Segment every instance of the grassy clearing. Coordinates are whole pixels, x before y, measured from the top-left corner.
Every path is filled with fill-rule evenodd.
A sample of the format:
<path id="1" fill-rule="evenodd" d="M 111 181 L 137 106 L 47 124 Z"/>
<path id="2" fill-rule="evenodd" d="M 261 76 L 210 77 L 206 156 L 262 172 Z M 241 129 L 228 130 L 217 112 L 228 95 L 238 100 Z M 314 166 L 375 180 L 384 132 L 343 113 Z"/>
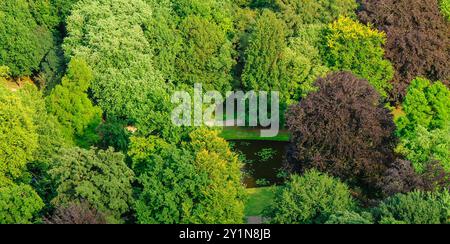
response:
<path id="1" fill-rule="evenodd" d="M 261 133 L 260 129 L 247 128 L 233 127 L 228 127 L 230 128 L 226 128 L 221 132 L 220 136 L 225 139 L 228 140 L 243 140 L 266 141 L 275 141 L 288 142 L 290 139 L 290 135 L 288 131 L 284 130 L 280 130 L 280 131 L 277 137 L 267 138 L 261 137 Z"/>
<path id="2" fill-rule="evenodd" d="M 257 188 L 247 189 L 247 194 L 248 192 L 249 197 L 246 204 L 245 213 L 246 216 L 261 216 L 265 208 L 269 206 L 272 202 L 275 196 L 275 192 L 277 188 L 278 187 L 265 187 L 263 188 Z"/>

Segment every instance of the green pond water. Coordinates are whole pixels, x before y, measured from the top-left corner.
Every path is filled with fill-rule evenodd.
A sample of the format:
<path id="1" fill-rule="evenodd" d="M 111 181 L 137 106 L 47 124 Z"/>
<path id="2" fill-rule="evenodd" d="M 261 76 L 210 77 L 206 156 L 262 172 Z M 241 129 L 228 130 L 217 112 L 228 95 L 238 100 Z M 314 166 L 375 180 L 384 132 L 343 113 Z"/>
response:
<path id="1" fill-rule="evenodd" d="M 283 166 L 283 162 L 286 152 L 287 142 L 267 141 L 229 141 L 234 151 L 242 155 L 244 159 L 245 165 L 244 169 L 245 175 L 244 182 L 248 188 L 260 187 L 270 185 L 278 185 L 283 183 L 283 179 L 278 176 Z"/>

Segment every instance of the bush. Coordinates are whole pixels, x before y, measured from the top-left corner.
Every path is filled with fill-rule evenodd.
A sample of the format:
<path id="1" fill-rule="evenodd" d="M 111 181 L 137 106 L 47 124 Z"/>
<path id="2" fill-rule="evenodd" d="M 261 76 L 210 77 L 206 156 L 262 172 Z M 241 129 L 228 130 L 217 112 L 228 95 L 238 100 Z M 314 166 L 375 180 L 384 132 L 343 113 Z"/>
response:
<path id="1" fill-rule="evenodd" d="M 340 211 L 351 211 L 355 205 L 353 201 L 349 190 L 347 186 L 338 180 L 314 170 L 306 172 L 303 176 L 293 175 L 289 182 L 276 193 L 276 197 L 272 206 L 268 208 L 266 214 L 272 223 L 283 224 L 321 224 L 326 222 L 331 215 Z"/>
<path id="2" fill-rule="evenodd" d="M 374 212 L 374 214 L 378 222 L 382 224 L 445 224 L 449 223 L 450 217 L 450 195 L 448 191 L 431 193 L 416 191 L 405 195 L 399 194 L 384 201 Z"/>
<path id="3" fill-rule="evenodd" d="M 449 22 L 450 20 L 450 1 L 448 0 L 440 0 L 440 7 L 441 11 L 445 17 L 446 17 Z"/>
<path id="4" fill-rule="evenodd" d="M 426 188 L 425 184 L 424 177 L 416 173 L 411 163 L 411 162 L 405 160 L 397 159 L 389 167 L 381 179 L 378 185 L 381 191 L 384 196 L 391 196 L 400 193 L 407 193 L 413 191 L 413 190 L 424 189 Z"/>
<path id="5" fill-rule="evenodd" d="M 345 212 L 341 212 L 331 215 L 325 224 L 353 224 L 351 225 L 358 224 L 373 224 L 373 216 L 369 213 L 365 212 L 365 213 L 360 214 L 356 212 L 344 211 Z"/>

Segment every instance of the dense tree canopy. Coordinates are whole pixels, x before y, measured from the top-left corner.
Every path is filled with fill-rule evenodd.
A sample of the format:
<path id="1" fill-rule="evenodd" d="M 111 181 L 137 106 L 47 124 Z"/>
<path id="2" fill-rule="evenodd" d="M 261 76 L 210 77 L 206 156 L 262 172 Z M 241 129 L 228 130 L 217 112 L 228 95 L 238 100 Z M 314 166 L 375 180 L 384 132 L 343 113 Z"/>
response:
<path id="1" fill-rule="evenodd" d="M 94 148 L 90 150 L 75 148 L 63 149 L 55 157 L 50 174 L 52 178 L 57 186 L 57 195 L 51 202 L 56 205 L 65 205 L 75 201 L 85 201 L 111 217 L 110 221 L 119 222 L 121 215 L 128 211 L 132 198 L 132 189 L 131 184 L 134 178 L 134 174 L 127 166 L 124 161 L 124 155 L 121 153 L 116 153 L 111 150 L 97 150 Z"/>
<path id="2" fill-rule="evenodd" d="M 52 46 L 52 34 L 49 28 L 46 24 L 47 16 L 50 7 L 47 1 L 37 0 L 2 0 L 0 3 L 0 47 L 0 65 L 8 65 L 11 69 L 11 75 L 16 76 L 29 75 L 38 70 L 40 64 L 46 54 Z"/>
<path id="3" fill-rule="evenodd" d="M 138 181 L 143 186 L 135 203 L 136 216 L 139 223 L 241 223 L 243 219 L 243 209 L 244 191 L 241 181 L 241 165 L 236 155 L 229 150 L 227 142 L 217 136 L 217 132 L 204 129 L 200 129 L 191 133 L 191 141 L 178 148 L 156 137 L 142 138 L 132 138 L 130 154 L 133 160 L 133 168 L 137 173 Z"/>
<path id="4" fill-rule="evenodd" d="M 136 123 L 140 123 L 142 128 L 150 131 L 155 130 L 161 125 L 160 121 L 167 120 L 164 114 L 168 101 L 167 88 L 162 77 L 153 65 L 153 55 L 152 50 L 144 32 L 152 19 L 152 8 L 142 0 L 127 1 L 123 0 L 97 0 L 95 1 L 79 2 L 74 8 L 72 14 L 67 21 L 68 36 L 65 40 L 64 48 L 68 57 L 80 57 L 86 60 L 88 64 L 93 70 L 94 79 L 91 86 L 94 98 L 102 109 L 109 115 L 129 119 Z"/>
<path id="5" fill-rule="evenodd" d="M 242 84 L 247 90 L 264 91 L 276 90 L 279 91 L 289 92 L 288 81 L 286 78 L 285 68 L 283 58 L 286 45 L 286 28 L 284 23 L 276 17 L 274 13 L 266 9 L 259 17 L 249 38 L 249 42 L 245 54 L 245 67 L 242 76 Z"/>
<path id="6" fill-rule="evenodd" d="M 0 183 L 0 224 L 27 224 L 31 223 L 38 213 L 44 206 L 43 202 L 36 192 L 29 185 L 19 184 L 21 185 L 11 184 L 6 184 Z"/>
<path id="7" fill-rule="evenodd" d="M 25 105 L 17 94 L 9 90 L 0 81 L 0 174 L 13 179 L 20 177 L 26 168 L 26 164 L 33 159 L 34 153 L 38 146 L 38 136 L 36 131 L 36 127 L 33 122 L 33 110 Z"/>
<path id="8" fill-rule="evenodd" d="M 302 28 L 302 25 L 313 24 L 327 24 L 335 20 L 340 16 L 355 17 L 355 11 L 358 5 L 355 0 L 317 0 L 313 1 L 307 0 L 271 0 L 273 8 L 274 8 L 280 12 L 282 17 L 291 29 L 295 31 Z"/>
<path id="9" fill-rule="evenodd" d="M 450 211 L 450 71 L 450 0 L 0 0 L 0 224 L 29 223 L 64 224 L 158 223 L 179 224 L 239 224 L 261 220 L 268 223 L 341 224 L 449 223 Z M 183 104 L 190 106 L 202 99 L 203 106 L 185 107 L 185 115 L 196 118 L 210 106 L 192 88 L 201 82 L 204 92 L 217 91 L 223 95 L 233 91 L 280 92 L 279 134 L 272 138 L 261 138 L 262 127 L 207 128 L 175 125 L 170 117 L 176 115 L 174 95 L 179 91 L 192 97 L 180 99 Z M 259 105 L 257 122 L 263 122 L 262 109 Z M 223 119 L 232 123 L 230 110 Z M 273 123 L 277 115 L 269 112 Z M 205 123 L 213 122 L 204 115 Z"/>

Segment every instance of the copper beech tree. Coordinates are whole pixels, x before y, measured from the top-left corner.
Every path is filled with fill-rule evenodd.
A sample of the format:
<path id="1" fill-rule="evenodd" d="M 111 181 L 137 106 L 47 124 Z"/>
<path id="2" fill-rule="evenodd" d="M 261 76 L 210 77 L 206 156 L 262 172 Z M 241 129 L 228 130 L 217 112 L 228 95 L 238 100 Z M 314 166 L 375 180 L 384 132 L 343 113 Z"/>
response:
<path id="1" fill-rule="evenodd" d="M 364 23 L 370 23 L 387 34 L 387 41 L 385 46 L 386 52 L 386 56 L 393 64 L 396 70 L 396 75 L 394 81 L 394 90 L 392 96 L 397 101 L 401 101 L 406 92 L 408 86 L 411 81 L 418 76 L 423 76 L 434 81 L 441 80 L 448 86 L 450 79 L 450 71 L 449 67 L 450 59 L 450 22 L 446 21 L 440 11 L 437 0 L 363 0 L 359 15 L 359 19 Z"/>
<path id="2" fill-rule="evenodd" d="M 288 160 L 297 170 L 302 171 L 312 168 L 316 168 L 320 170 L 342 178 L 350 182 L 371 188 L 375 188 L 375 184 L 380 181 L 390 163 L 394 161 L 393 149 L 396 144 L 394 133 L 395 127 L 391 113 L 379 102 L 380 97 L 367 80 L 358 78 L 349 72 L 338 72 L 330 74 L 327 78 L 319 78 L 316 84 L 319 88 L 318 92 L 312 93 L 298 104 L 291 107 L 287 115 L 287 125 L 292 134 L 292 144 L 288 153 Z"/>

